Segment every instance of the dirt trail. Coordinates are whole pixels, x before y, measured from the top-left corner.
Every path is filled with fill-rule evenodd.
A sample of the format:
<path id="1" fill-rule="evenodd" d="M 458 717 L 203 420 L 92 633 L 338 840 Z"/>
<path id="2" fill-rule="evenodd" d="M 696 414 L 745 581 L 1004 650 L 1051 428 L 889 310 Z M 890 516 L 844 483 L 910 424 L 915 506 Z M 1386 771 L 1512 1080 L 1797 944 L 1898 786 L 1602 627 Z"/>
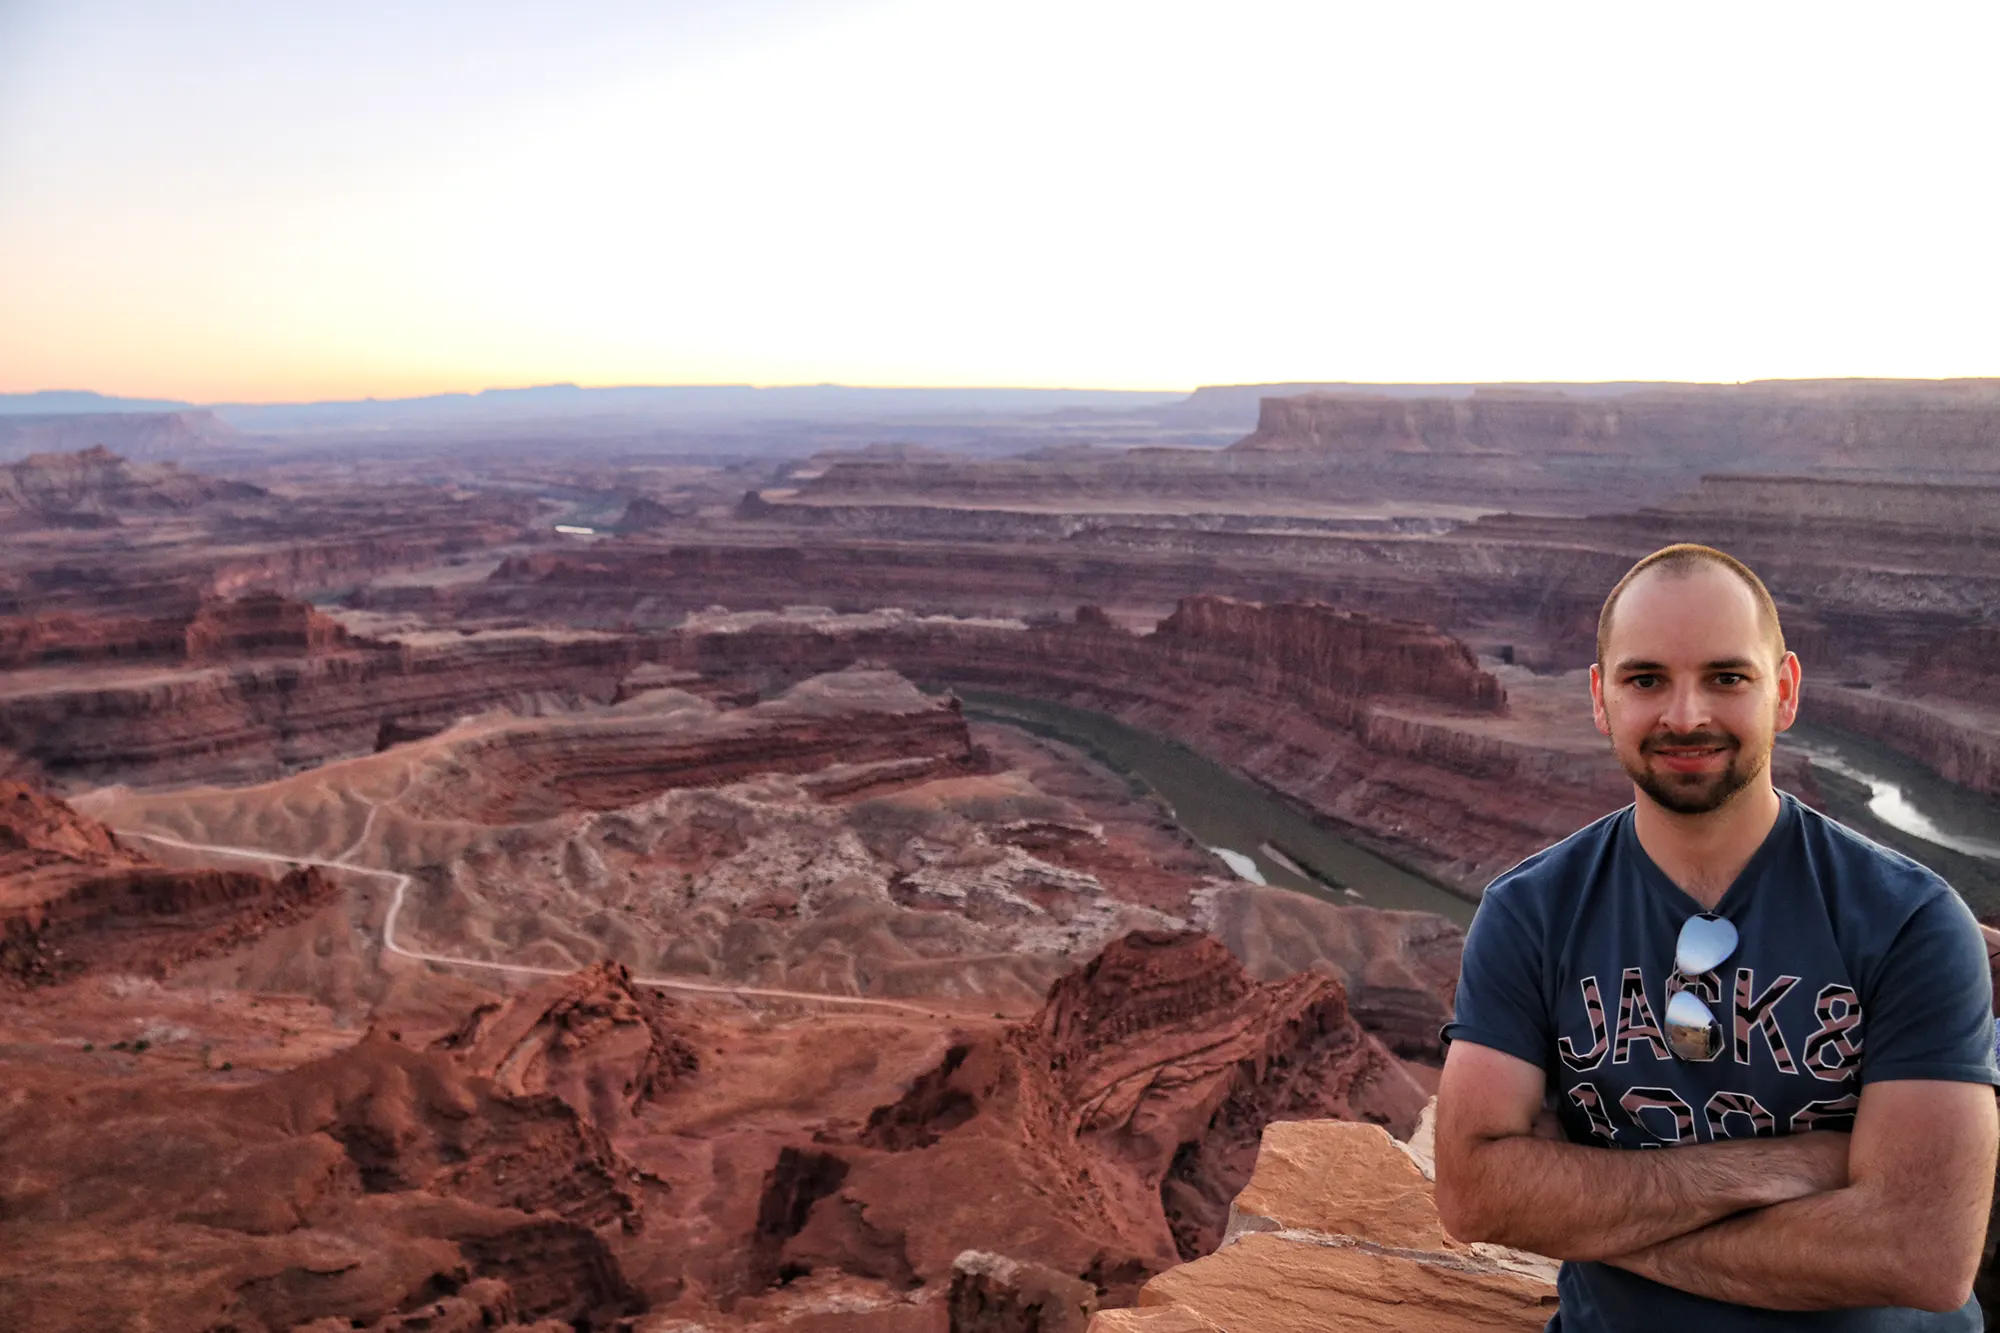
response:
<path id="1" fill-rule="evenodd" d="M 392 881 L 395 889 L 383 923 L 382 944 L 388 952 L 416 961 L 525 976 L 556 977 L 571 975 L 569 970 L 494 962 L 406 948 L 395 939 L 395 929 L 412 876 L 407 874 L 357 865 L 346 859 L 362 844 L 379 808 L 372 805 L 361 835 L 335 860 L 281 854 L 254 848 L 189 842 L 161 834 L 134 829 L 116 829 L 117 836 L 143 839 L 194 852 L 226 855 L 289 865 L 310 865 Z M 937 1016 L 937 1007 L 871 998 L 769 988 L 700 983 L 673 978 L 633 976 L 633 983 L 655 988 L 741 997 L 768 998 L 866 1007 Z"/>

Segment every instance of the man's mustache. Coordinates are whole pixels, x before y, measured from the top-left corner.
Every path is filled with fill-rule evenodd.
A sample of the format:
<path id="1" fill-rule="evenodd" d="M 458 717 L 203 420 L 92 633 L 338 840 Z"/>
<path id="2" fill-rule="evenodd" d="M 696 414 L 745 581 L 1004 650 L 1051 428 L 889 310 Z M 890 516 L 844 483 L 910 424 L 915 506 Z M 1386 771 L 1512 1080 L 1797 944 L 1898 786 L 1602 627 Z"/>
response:
<path id="1" fill-rule="evenodd" d="M 1661 733 L 1647 737 L 1641 744 L 1642 752 L 1649 753 L 1668 748 L 1736 748 L 1739 744 L 1736 738 L 1725 733 L 1701 731 L 1681 734 Z"/>

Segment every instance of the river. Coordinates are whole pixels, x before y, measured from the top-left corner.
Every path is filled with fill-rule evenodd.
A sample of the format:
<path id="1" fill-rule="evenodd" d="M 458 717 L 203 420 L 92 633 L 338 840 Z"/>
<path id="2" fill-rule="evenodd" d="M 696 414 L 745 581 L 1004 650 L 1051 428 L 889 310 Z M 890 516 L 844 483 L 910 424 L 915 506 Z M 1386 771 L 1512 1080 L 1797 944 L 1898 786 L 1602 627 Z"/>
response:
<path id="1" fill-rule="evenodd" d="M 1475 905 L 1460 896 L 1345 839 L 1292 802 L 1163 736 L 1130 726 L 1102 713 L 995 692 L 960 690 L 968 717 L 1012 725 L 1075 745 L 1125 777 L 1135 790 L 1155 797 L 1190 836 L 1215 853 L 1241 878 L 1310 893 L 1337 903 L 1432 912 L 1461 923 L 1469 922 Z"/>
<path id="2" fill-rule="evenodd" d="M 1308 892 L 1335 902 L 1434 912 L 1461 923 L 1469 921 L 1474 906 L 1454 893 L 1355 844 L 1289 800 L 1166 737 L 1127 725 L 1102 713 L 997 692 L 961 691 L 969 717 L 1012 725 L 1076 745 L 1119 773 L 1139 792 L 1156 798 L 1183 829 L 1244 879 Z M 1800 725 L 1780 741 L 1809 759 L 1829 813 L 1945 875 L 1980 913 L 2000 912 L 2000 802 L 1958 786 L 1878 744 L 1831 729 Z"/>
<path id="3" fill-rule="evenodd" d="M 1866 808 L 1875 819 L 1914 838 L 1966 856 L 2000 863 L 2000 803 L 1947 781 L 1889 748 L 1849 734 L 1800 724 L 1781 743 L 1807 756 L 1814 766 L 1862 784 L 1868 789 Z"/>

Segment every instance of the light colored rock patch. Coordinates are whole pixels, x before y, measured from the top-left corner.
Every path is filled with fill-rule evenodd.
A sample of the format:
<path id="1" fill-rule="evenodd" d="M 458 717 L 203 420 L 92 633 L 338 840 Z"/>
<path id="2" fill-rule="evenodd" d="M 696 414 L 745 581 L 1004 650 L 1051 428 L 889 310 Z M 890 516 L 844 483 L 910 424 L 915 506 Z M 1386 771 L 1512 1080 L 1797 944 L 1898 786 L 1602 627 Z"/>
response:
<path id="1" fill-rule="evenodd" d="M 1313 1333 L 1328 1329 L 1469 1333 L 1473 1330 L 1540 1330 L 1555 1308 L 1555 1264 L 1538 1256 L 1455 1241 L 1444 1231 L 1435 1206 L 1427 1145 L 1402 1145 L 1376 1125 L 1343 1121 L 1274 1122 L 1266 1127 L 1251 1180 L 1233 1202 L 1225 1236 L 1216 1253 L 1162 1272 L 1141 1289 L 1136 1309 L 1101 1313 L 1092 1320 L 1089 1333 L 1199 1333 L 1213 1329 L 1254 1329 L 1262 1333 Z M 1425 1138 L 1432 1112 L 1427 1110 L 1416 1137 Z"/>

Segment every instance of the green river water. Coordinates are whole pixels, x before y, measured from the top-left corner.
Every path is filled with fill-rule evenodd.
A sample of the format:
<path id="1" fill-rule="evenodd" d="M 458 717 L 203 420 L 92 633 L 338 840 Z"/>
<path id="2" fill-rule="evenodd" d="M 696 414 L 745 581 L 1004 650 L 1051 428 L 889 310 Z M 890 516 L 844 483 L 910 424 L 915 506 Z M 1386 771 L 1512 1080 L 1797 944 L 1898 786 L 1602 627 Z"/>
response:
<path id="1" fill-rule="evenodd" d="M 1139 791 L 1158 798 L 1190 836 L 1223 856 L 1243 877 L 1322 896 L 1332 902 L 1432 912 L 1462 923 L 1470 922 L 1475 904 L 1350 842 L 1290 801 L 1169 739 L 1125 724 L 1104 714 L 995 692 L 960 690 L 968 717 L 1011 725 L 1075 745 L 1125 777 Z"/>

